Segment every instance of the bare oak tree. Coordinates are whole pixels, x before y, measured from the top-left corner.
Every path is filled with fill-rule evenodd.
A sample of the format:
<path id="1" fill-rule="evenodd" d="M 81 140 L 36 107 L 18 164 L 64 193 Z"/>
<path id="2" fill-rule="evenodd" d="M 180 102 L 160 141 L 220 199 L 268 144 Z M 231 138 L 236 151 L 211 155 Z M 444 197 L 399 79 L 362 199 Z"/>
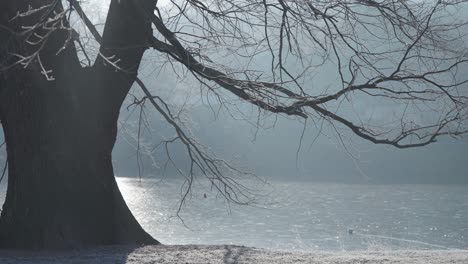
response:
<path id="1" fill-rule="evenodd" d="M 227 199 L 240 203 L 248 202 L 249 190 L 229 176 L 235 169 L 226 162 L 212 156 L 188 134 L 168 105 L 157 94 L 158 87 L 148 87 L 137 76 L 143 53 L 150 50 L 174 65 L 180 65 L 221 103 L 236 99 L 258 107 L 262 111 L 330 124 L 339 133 L 344 129 L 367 141 L 403 148 L 423 146 L 434 142 L 441 136 L 458 137 L 467 132 L 467 75 L 458 72 L 467 67 L 468 53 L 464 41 L 468 32 L 466 21 L 456 13 L 467 8 L 465 1 L 411 1 L 397 0 L 387 1 L 357 0 L 353 1 L 277 0 L 254 1 L 250 0 L 172 0 L 164 5 L 156 0 L 111 0 L 110 6 L 102 35 L 76 0 L 9 0 L 0 2 L 0 118 L 5 134 L 8 168 L 8 189 L 0 220 L 0 245 L 4 247 L 29 248 L 51 248 L 134 243 L 142 244 L 159 243 L 140 227 L 123 200 L 113 174 L 111 152 L 115 142 L 120 107 L 135 82 L 144 95 L 133 100 L 138 106 L 148 102 L 175 130 L 176 136 L 161 146 L 177 141 L 183 143 L 191 160 L 190 171 L 186 174 L 189 188 L 195 175 L 204 175 Z M 353 102 L 383 104 L 394 117 L 383 119 L 348 111 Z M 83 34 L 90 34 L 100 46 L 96 55 L 86 45 Z M 332 78 L 327 85 L 313 79 L 314 74 L 323 74 L 325 70 Z M 78 17 L 87 29 L 70 27 L 71 17 Z M 267 68 L 250 66 L 269 59 Z"/>

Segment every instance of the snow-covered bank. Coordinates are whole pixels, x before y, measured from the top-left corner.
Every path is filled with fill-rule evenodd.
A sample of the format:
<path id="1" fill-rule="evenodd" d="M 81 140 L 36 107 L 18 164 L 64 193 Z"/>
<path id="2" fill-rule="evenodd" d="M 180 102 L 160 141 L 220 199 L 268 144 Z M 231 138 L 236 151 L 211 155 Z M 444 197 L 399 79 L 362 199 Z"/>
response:
<path id="1" fill-rule="evenodd" d="M 468 251 L 390 251 L 368 252 L 303 252 L 275 251 L 262 249 L 234 246 L 219 245 L 213 246 L 188 245 L 184 246 L 157 246 L 135 247 L 107 247 L 76 251 L 40 252 L 29 252 L 0 250 L 0 263 L 5 264 L 60 264 L 142 264 L 158 263 L 171 264 L 187 263 L 194 264 L 210 263 L 233 264 L 257 263 L 266 264 L 308 263 L 315 264 L 352 264 L 362 263 L 373 264 L 440 264 L 449 263 L 464 264 L 468 263 Z"/>

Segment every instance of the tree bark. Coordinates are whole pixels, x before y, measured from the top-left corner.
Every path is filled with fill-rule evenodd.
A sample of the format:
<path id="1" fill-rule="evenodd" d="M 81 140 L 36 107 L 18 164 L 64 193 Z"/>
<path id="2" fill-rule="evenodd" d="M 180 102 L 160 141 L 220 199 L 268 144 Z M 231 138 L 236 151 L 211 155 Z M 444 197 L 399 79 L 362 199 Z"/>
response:
<path id="1" fill-rule="evenodd" d="M 144 18 L 132 19 L 135 14 L 130 7 L 132 0 L 112 1 L 101 50 L 105 57 L 115 55 L 114 59 L 119 59 L 119 66 L 126 71 L 117 70 L 102 58 L 98 59 L 92 68 L 81 68 L 73 41 L 67 42 L 70 31 L 62 29 L 53 32 L 39 53 L 44 68 L 51 71 L 52 80 L 46 80 L 37 59 L 25 69 L 19 65 L 0 74 L 0 116 L 7 145 L 8 169 L 8 183 L 7 194 L 0 220 L 0 247 L 41 249 L 60 248 L 74 248 L 98 245 L 121 244 L 153 244 L 158 242 L 145 232 L 129 210 L 117 186 L 113 172 L 111 154 L 116 138 L 119 109 L 135 78 L 145 47 L 143 41 L 151 31 L 150 25 Z M 36 23 L 41 14 L 33 15 L 18 19 L 10 20 L 18 12 L 26 11 L 29 4 L 34 8 L 55 2 L 51 0 L 20 1 L 12 0 L 0 3 L 0 37 L 0 57 L 4 65 L 13 58 L 7 56 L 12 53 L 28 55 L 38 50 L 37 46 L 25 43 L 24 38 L 13 33 L 21 30 L 23 26 Z M 60 13 L 63 9 L 59 0 L 53 10 Z M 149 6 L 155 1 L 141 1 Z M 38 34 L 44 34 L 44 29 L 37 29 Z M 126 42 L 126 35 L 131 31 L 130 39 Z M 64 17 L 63 24 L 69 25 Z M 56 54 L 62 47 L 66 48 Z"/>

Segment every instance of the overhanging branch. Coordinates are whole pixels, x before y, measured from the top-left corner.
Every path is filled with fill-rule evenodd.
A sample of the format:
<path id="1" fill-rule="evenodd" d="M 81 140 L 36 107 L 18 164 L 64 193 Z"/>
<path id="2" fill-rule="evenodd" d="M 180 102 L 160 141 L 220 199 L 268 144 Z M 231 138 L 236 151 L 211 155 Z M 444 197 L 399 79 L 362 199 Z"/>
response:
<path id="1" fill-rule="evenodd" d="M 340 70 L 340 74 L 344 87 L 334 93 L 314 96 L 306 94 L 302 88 L 300 93 L 287 88 L 284 82 L 274 83 L 239 79 L 197 60 L 189 49 L 185 48 L 175 33 L 171 31 L 153 11 L 147 10 L 136 3 L 139 12 L 151 18 L 152 23 L 168 43 L 160 40 L 153 36 L 148 41 L 150 46 L 159 51 L 168 55 L 183 65 L 198 78 L 209 80 L 242 99 L 267 111 L 306 118 L 310 115 L 306 110 L 309 109 L 331 122 L 336 122 L 346 127 L 355 134 L 364 139 L 377 144 L 386 144 L 401 148 L 425 146 L 436 141 L 437 137 L 444 135 L 458 136 L 467 133 L 462 124 L 466 121 L 468 115 L 461 113 L 467 109 L 467 95 L 456 93 L 456 88 L 468 82 L 468 80 L 455 81 L 451 83 L 444 83 L 444 78 L 434 80 L 435 76 L 446 74 L 449 75 L 460 66 L 468 62 L 465 58 L 452 59 L 453 63 L 442 69 L 429 69 L 425 72 L 418 74 L 402 71 L 403 64 L 408 64 L 416 55 L 409 54 L 415 49 L 422 49 L 419 44 L 426 39 L 434 40 L 434 32 L 428 29 L 434 13 L 439 10 L 438 4 L 429 9 L 419 25 L 423 27 L 416 38 L 410 38 L 408 33 L 416 26 L 408 25 L 399 25 L 393 30 L 399 30 L 407 35 L 412 41 L 407 48 L 403 50 L 403 56 L 397 64 L 395 69 L 387 74 L 372 66 L 367 57 L 378 56 L 368 51 L 361 52 L 353 47 L 353 43 L 349 42 L 350 35 L 344 34 L 337 24 L 339 15 L 330 15 L 331 10 L 343 8 L 352 13 L 351 7 L 347 6 L 342 7 L 332 6 L 321 12 L 316 6 L 312 11 L 317 17 L 330 27 L 322 32 L 326 34 L 335 31 L 348 48 L 354 52 L 356 57 L 368 64 L 369 70 L 375 70 L 378 74 L 362 83 L 357 83 L 360 66 L 354 60 L 350 60 L 350 66 L 351 81 L 345 81 L 344 73 Z M 375 132 L 363 125 L 359 125 L 337 113 L 327 110 L 327 105 L 357 92 L 373 97 L 394 100 L 404 100 L 418 102 L 429 102 L 438 100 L 442 97 L 448 98 L 453 103 L 452 110 L 447 114 L 453 114 L 442 119 L 431 125 L 423 125 L 407 124 L 402 121 L 400 134 L 385 138 L 386 132 Z M 297 11 L 283 2 L 281 8 L 283 15 L 292 15 L 294 20 L 312 27 L 301 12 Z M 384 14 L 390 23 L 394 23 L 399 14 L 394 12 L 385 5 L 367 5 Z M 89 21 L 84 20 L 91 32 L 97 32 Z M 337 48 L 337 40 L 331 39 L 333 47 Z M 237 19 L 236 16 L 227 15 L 227 19 Z M 203 6 L 199 7 L 205 11 L 209 7 Z M 288 28 L 286 35 L 293 34 Z M 339 59 L 339 53 L 335 51 L 335 55 Z M 357 21 L 364 26 L 365 22 Z M 264 8 L 272 8 L 267 4 Z M 423 85 L 426 89 L 418 89 Z M 215 14 L 215 11 L 207 13 Z"/>

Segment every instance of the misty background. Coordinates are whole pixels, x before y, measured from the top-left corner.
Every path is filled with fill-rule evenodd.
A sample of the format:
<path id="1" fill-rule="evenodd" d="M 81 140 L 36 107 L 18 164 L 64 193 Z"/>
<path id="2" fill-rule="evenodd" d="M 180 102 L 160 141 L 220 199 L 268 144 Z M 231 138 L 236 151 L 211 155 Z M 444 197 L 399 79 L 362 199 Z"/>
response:
<path id="1" fill-rule="evenodd" d="M 237 168 L 257 175 L 266 179 L 278 179 L 290 181 L 311 181 L 353 183 L 442 183 L 451 184 L 468 183 L 468 139 L 440 138 L 438 142 L 419 148 L 401 150 L 390 146 L 376 145 L 360 139 L 341 127 L 334 127 L 313 118 L 303 120 L 265 113 L 227 94 L 222 102 L 181 67 L 168 61 L 167 57 L 154 52 L 147 52 L 142 62 L 139 75 L 154 94 L 159 96 L 167 102 L 172 112 L 178 115 L 194 138 L 204 145 L 217 157 L 228 161 Z M 147 102 L 142 111 L 139 106 L 131 105 L 142 94 L 134 86 L 121 110 L 118 136 L 113 155 L 115 175 L 130 177 L 177 177 L 179 169 L 183 171 L 188 169 L 189 159 L 183 146 L 177 143 L 169 144 L 167 151 L 161 141 L 172 139 L 175 134 L 174 130 Z M 339 109 L 344 116 L 355 115 L 362 119 L 371 118 L 382 124 L 393 122 L 402 110 L 386 104 L 378 98 L 353 96 L 349 101 L 345 101 Z M 233 53 L 228 49 L 203 50 L 212 60 L 228 67 L 248 64 L 251 69 L 268 71 L 272 63 L 269 54 L 259 54 L 252 63 L 249 58 L 241 58 Z M 338 75 L 334 61 L 328 61 L 303 78 L 304 85 L 314 91 L 337 87 Z M 90 1 L 82 4 L 98 29 L 102 30 L 109 1 Z M 290 72 L 300 72 L 301 65 L 293 60 L 284 60 Z M 87 34 L 79 25 L 79 17 L 70 22 L 84 38 Z M 457 72 L 460 77 L 468 76 L 468 67 L 464 63 Z M 87 44 L 90 53 L 96 54 L 98 45 L 91 40 Z M 0 159 L 4 162 L 6 155 L 4 146 L 0 151 Z M 430 117 L 437 113 L 420 113 Z M 169 1 L 160 1 L 163 8 Z M 3 132 L 0 132 L 0 142 L 3 142 Z M 168 161 L 168 152 L 172 161 Z"/>
<path id="2" fill-rule="evenodd" d="M 326 129 L 320 134 L 315 126 L 282 117 L 268 119 L 264 128 L 256 128 L 253 120 L 243 120 L 238 116 L 232 116 L 225 110 L 217 111 L 219 106 L 196 105 L 187 109 L 187 122 L 191 122 L 192 132 L 201 143 L 207 146 L 220 158 L 231 161 L 234 166 L 262 177 L 292 181 L 316 181 L 354 183 L 468 183 L 468 140 L 444 139 L 426 147 L 400 150 L 390 146 L 375 145 L 349 135 L 342 142 L 334 132 Z M 118 139 L 113 153 L 114 167 L 116 176 L 139 177 L 161 177 L 166 174 L 168 178 L 178 175 L 177 171 L 170 163 L 165 167 L 167 156 L 163 147 L 152 151 L 159 141 L 172 138 L 174 134 L 173 129 L 167 125 L 165 121 L 151 113 L 146 113 L 148 124 L 143 124 L 141 130 L 139 155 L 138 153 L 138 111 L 132 113 L 124 107 L 121 114 L 128 117 L 120 126 Z M 183 147 L 177 143 L 170 145 L 172 159 L 183 169 L 187 169 L 189 160 Z"/>

